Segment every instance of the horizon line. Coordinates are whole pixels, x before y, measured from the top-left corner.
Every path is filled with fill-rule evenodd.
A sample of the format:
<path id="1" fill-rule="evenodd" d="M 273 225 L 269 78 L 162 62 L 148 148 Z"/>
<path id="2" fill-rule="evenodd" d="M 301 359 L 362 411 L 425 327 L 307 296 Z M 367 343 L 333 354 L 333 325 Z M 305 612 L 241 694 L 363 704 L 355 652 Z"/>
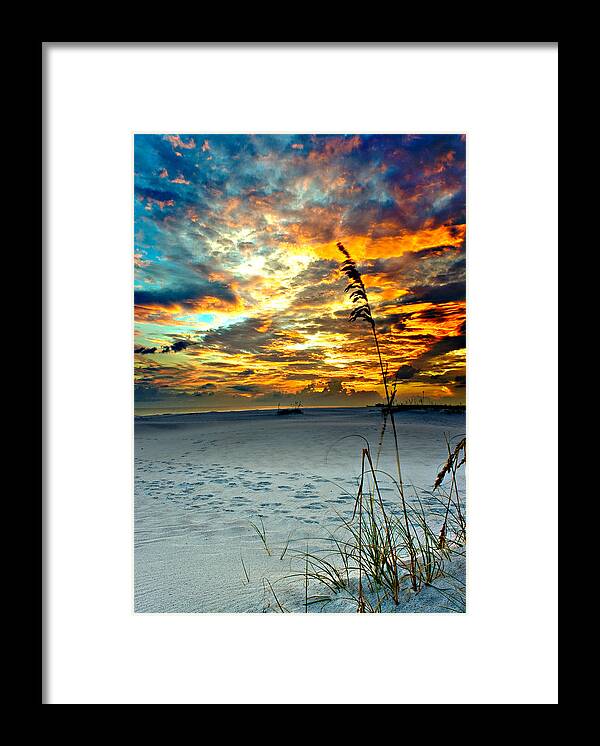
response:
<path id="1" fill-rule="evenodd" d="M 215 414 L 264 411 L 277 411 L 279 407 L 271 406 L 263 407 L 250 407 L 235 409 L 208 409 L 201 411 L 180 411 L 152 412 L 142 414 L 138 414 L 134 409 L 134 417 L 146 417 L 201 414 Z M 361 405 L 311 405 L 301 406 L 300 409 L 370 409 L 381 408 L 386 405 L 382 402 L 380 403 Z M 416 406 L 448 407 L 453 406 L 467 406 L 465 401 L 458 402 L 448 402 L 444 403 L 432 402 Z M 415 406 L 415 405 L 404 402 L 400 402 L 400 406 Z M 282 407 L 285 409 L 292 407 Z"/>

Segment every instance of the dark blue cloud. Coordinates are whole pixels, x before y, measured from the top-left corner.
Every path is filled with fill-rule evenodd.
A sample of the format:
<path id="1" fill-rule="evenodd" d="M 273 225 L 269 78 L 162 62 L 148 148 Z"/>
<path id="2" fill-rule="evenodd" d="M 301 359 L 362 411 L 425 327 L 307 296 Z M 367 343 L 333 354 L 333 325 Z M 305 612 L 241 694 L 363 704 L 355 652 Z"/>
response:
<path id="1" fill-rule="evenodd" d="M 203 284 L 174 286 L 150 290 L 136 290 L 134 294 L 135 305 L 144 306 L 150 305 L 167 306 L 178 304 L 191 306 L 204 298 L 218 298 L 226 302 L 232 303 L 236 302 L 236 296 L 230 288 L 220 283 L 207 283 Z"/>

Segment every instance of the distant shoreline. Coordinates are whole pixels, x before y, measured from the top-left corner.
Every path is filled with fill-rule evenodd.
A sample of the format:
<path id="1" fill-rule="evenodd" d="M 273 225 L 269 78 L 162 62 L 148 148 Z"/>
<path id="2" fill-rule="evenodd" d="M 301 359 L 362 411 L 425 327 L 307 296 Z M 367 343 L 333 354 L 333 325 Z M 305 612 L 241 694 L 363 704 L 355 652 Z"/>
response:
<path id="1" fill-rule="evenodd" d="M 140 414 L 134 413 L 134 420 L 143 419 L 155 417 L 192 416 L 196 415 L 253 413 L 262 412 L 266 413 L 271 412 L 277 414 L 277 407 L 258 407 L 253 409 L 247 408 L 242 409 L 222 410 L 186 411 L 157 412 Z M 394 412 L 411 411 L 441 411 L 449 410 L 453 412 L 465 412 L 465 404 L 451 404 L 402 404 L 394 406 Z M 384 405 L 380 404 L 375 404 L 371 405 L 351 406 L 303 406 L 302 409 L 307 410 L 370 410 L 378 412 L 384 410 Z"/>
<path id="2" fill-rule="evenodd" d="M 448 410 L 456 412 L 462 412 L 466 411 L 466 404 L 456 404 L 408 403 L 403 403 L 401 404 L 393 405 L 391 408 L 392 412 L 409 411 L 441 411 Z M 381 403 L 379 403 L 373 406 L 385 412 L 389 412 L 391 407 Z"/>

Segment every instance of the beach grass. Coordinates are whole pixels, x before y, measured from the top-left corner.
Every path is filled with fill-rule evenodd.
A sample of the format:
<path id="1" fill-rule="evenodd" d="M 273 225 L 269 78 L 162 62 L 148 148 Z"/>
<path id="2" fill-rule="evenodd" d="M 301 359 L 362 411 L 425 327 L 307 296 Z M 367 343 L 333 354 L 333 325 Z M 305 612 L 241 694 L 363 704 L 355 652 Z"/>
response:
<path id="1" fill-rule="evenodd" d="M 254 522 L 250 522 L 250 524 L 256 532 L 260 539 L 268 556 L 273 555 L 267 541 L 266 531 L 262 517 L 259 517 L 260 527 L 256 524 Z"/>

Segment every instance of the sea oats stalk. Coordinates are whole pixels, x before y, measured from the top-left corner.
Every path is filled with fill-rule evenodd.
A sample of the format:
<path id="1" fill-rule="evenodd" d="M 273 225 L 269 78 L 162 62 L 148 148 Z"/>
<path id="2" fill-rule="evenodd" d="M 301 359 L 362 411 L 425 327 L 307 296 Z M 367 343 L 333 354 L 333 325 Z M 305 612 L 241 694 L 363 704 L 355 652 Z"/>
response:
<path id="1" fill-rule="evenodd" d="M 362 557 L 363 553 L 362 532 L 362 516 L 363 494 L 364 476 L 365 470 L 364 466 L 365 458 L 365 449 L 363 449 L 362 454 L 361 473 L 361 477 L 357 495 L 357 499 L 359 514 L 358 545 L 358 558 L 359 568 L 358 591 L 358 600 L 357 611 L 364 614 L 365 608 L 365 604 L 363 588 L 363 580 Z"/>
<path id="2" fill-rule="evenodd" d="M 343 292 L 348 293 L 354 305 L 348 319 L 353 322 L 360 318 L 369 324 L 373 336 L 384 388 L 386 400 L 386 406 L 385 413 L 389 415 L 393 433 L 399 489 L 405 523 L 406 534 L 410 559 L 410 572 L 413 589 L 417 590 L 416 564 L 415 549 L 410 528 L 405 498 L 400 459 L 398 439 L 393 410 L 393 403 L 396 393 L 396 381 L 395 379 L 391 395 L 388 385 L 388 378 L 387 365 L 384 365 L 376 326 L 368 296 L 361 274 L 355 262 L 348 251 L 340 241 L 336 246 L 345 258 L 340 265 L 340 269 L 350 281 Z"/>
<path id="3" fill-rule="evenodd" d="M 462 438 L 452 451 L 449 440 L 446 437 L 446 442 L 448 453 L 448 458 L 436 478 L 433 489 L 435 491 L 440 487 L 446 475 L 450 473 L 452 478 L 450 490 L 447 501 L 444 520 L 438 540 L 439 546 L 443 548 L 447 545 L 447 527 L 452 496 L 454 491 L 456 498 L 456 505 L 460 530 L 458 533 L 458 540 L 463 541 L 466 539 L 466 523 L 461 509 L 456 476 L 457 469 L 466 462 L 466 438 Z M 462 459 L 459 458 L 462 451 Z"/>
<path id="4" fill-rule="evenodd" d="M 349 320 L 353 322 L 358 319 L 364 319 L 370 326 L 374 341 L 386 397 L 386 413 L 389 413 L 392 426 L 395 444 L 397 469 L 402 497 L 404 501 L 403 490 L 403 485 L 396 428 L 392 409 L 393 399 L 388 387 L 388 380 L 387 367 L 383 361 L 376 327 L 366 289 L 360 272 L 351 256 L 342 243 L 338 241 L 337 246 L 340 252 L 344 255 L 345 259 L 340 266 L 340 270 L 351 280 L 343 292 L 350 293 L 350 297 L 355 306 L 349 316 Z M 396 389 L 394 384 L 393 393 L 394 398 Z"/>

